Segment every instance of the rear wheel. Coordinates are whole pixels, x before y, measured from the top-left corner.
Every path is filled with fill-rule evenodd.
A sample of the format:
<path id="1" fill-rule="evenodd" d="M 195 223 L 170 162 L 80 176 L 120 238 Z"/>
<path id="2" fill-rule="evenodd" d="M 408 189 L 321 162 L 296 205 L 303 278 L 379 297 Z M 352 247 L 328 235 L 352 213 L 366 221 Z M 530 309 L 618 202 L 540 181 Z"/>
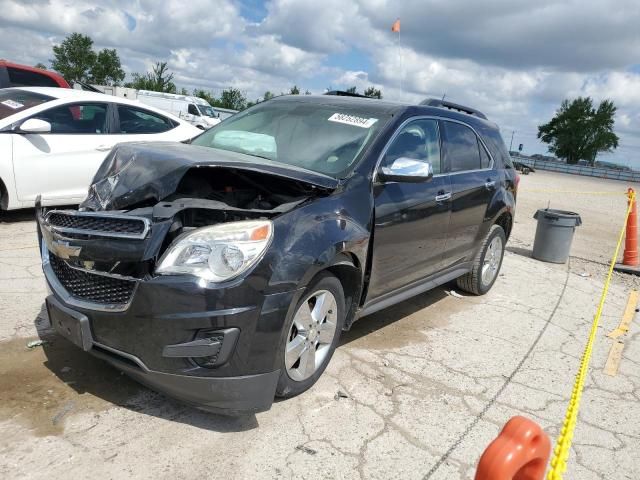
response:
<path id="1" fill-rule="evenodd" d="M 489 291 L 497 278 L 502 263 L 506 241 L 506 236 L 502 227 L 498 225 L 493 225 L 484 240 L 481 248 L 475 258 L 471 271 L 457 279 L 457 284 L 459 288 L 469 293 L 477 295 L 483 295 Z"/>
<path id="2" fill-rule="evenodd" d="M 299 394 L 310 388 L 319 378 L 328 364 L 338 343 L 345 317 L 345 303 L 342 285 L 336 277 L 328 273 L 321 273 L 310 285 L 296 308 L 295 313 L 287 325 L 287 334 L 281 346 L 281 373 L 276 392 L 278 397 L 291 397 Z"/>

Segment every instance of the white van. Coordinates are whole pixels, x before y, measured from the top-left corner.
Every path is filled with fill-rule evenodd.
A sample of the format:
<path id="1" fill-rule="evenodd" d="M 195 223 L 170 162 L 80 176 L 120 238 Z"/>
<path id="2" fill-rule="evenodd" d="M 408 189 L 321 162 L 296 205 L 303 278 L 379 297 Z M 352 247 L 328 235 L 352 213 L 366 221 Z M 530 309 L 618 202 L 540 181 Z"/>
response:
<path id="1" fill-rule="evenodd" d="M 158 108 L 173 114 L 201 129 L 205 130 L 217 124 L 221 121 L 217 112 L 211 107 L 207 101 L 202 98 L 191 96 L 142 90 L 137 91 L 137 100 L 148 105 Z"/>

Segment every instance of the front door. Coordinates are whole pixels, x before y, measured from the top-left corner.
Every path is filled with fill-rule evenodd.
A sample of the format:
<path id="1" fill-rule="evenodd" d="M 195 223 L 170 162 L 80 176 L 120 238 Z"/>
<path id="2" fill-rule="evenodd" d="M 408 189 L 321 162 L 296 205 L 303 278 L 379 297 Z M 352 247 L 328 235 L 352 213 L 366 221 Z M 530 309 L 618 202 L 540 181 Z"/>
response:
<path id="1" fill-rule="evenodd" d="M 493 167 L 491 159 L 485 147 L 471 128 L 460 123 L 442 120 L 443 148 L 446 169 L 450 172 L 452 198 L 451 203 L 451 214 L 445 256 L 451 265 L 468 260 L 475 251 L 488 208 L 499 182 L 498 172 Z"/>
<path id="2" fill-rule="evenodd" d="M 416 119 L 401 128 L 387 149 L 380 166 L 390 165 L 396 158 L 405 157 L 431 162 L 435 175 L 430 181 L 419 183 L 389 182 L 374 184 L 375 223 L 373 235 L 372 266 L 368 294 L 369 301 L 424 278 L 442 269 L 445 265 L 442 258 L 447 235 L 450 205 L 450 190 L 448 176 L 441 174 L 441 161 L 438 122 L 432 119 Z"/>
<path id="3" fill-rule="evenodd" d="M 109 151 L 112 144 L 106 134 L 107 104 L 91 103 L 58 106 L 39 113 L 32 117 L 48 121 L 52 125 L 51 133 L 35 134 L 13 134 L 13 163 L 17 196 L 20 201 L 31 202 L 40 194 L 45 205 L 49 199 L 58 202 L 78 203 L 86 196 L 90 182 L 102 161 Z"/>

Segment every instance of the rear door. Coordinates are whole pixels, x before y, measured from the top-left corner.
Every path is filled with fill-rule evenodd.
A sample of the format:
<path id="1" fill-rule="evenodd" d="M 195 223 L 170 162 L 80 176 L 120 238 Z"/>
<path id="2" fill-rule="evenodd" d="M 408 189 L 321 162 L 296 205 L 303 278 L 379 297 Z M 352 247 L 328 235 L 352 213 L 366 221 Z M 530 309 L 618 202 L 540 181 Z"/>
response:
<path id="1" fill-rule="evenodd" d="M 401 288 L 439 271 L 444 267 L 443 256 L 449 220 L 450 198 L 449 177 L 442 174 L 441 150 L 437 120 L 424 118 L 412 121 L 399 128 L 386 150 L 379 168 L 388 164 L 397 158 L 404 157 L 423 160 L 432 164 L 435 176 L 429 181 L 421 183 L 387 182 L 374 184 L 375 221 L 372 256 L 372 267 L 367 300 L 372 300 L 385 294 Z"/>
<path id="2" fill-rule="evenodd" d="M 498 185 L 498 173 L 494 168 L 494 163 L 484 145 L 473 129 L 463 123 L 446 120 L 441 120 L 445 166 L 449 175 L 452 195 L 451 212 L 445 255 L 450 266 L 469 259 L 475 251 L 486 215 L 488 206 Z"/>
<path id="3" fill-rule="evenodd" d="M 86 195 L 90 182 L 98 167 L 110 149 L 108 139 L 108 104 L 97 102 L 80 102 L 54 107 L 40 112 L 31 117 L 48 121 L 52 127 L 51 132 L 42 134 L 24 134 L 14 135 L 13 159 L 17 196 L 20 201 L 33 202 L 38 195 L 42 195 L 44 205 L 50 202 L 57 204 L 80 202 Z"/>

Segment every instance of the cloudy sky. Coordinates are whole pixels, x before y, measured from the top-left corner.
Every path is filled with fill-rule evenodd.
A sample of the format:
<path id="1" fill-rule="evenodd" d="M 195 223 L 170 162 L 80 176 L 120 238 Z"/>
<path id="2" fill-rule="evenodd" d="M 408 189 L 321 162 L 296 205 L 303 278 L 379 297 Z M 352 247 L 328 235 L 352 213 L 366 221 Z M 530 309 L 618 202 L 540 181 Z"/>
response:
<path id="1" fill-rule="evenodd" d="M 0 57 L 32 65 L 38 62 L 49 64 L 52 46 L 74 31 L 92 36 L 97 48 L 117 48 L 126 73 L 147 70 L 156 60 L 168 61 L 178 87 L 210 89 L 216 93 L 230 85 L 244 90 L 250 99 L 260 98 L 265 91 L 282 92 L 294 84 L 318 94 L 329 88 L 378 86 L 387 100 L 417 101 L 429 96 L 442 96 L 480 109 L 501 126 L 507 145 L 514 129 L 514 147 L 523 142 L 525 153 L 546 153 L 546 147 L 536 140 L 537 125 L 547 121 L 563 99 L 587 94 L 597 101 L 610 97 L 618 107 L 616 129 L 622 144 L 615 154 L 599 157 L 640 168 L 640 2 L 636 0 L 537 0 L 458 1 L 454 0 L 270 0 L 266 1 L 248 0 L 103 0 L 97 3 L 81 0 L 0 0 Z M 397 17 L 401 19 L 401 42 L 389 29 Z"/>

